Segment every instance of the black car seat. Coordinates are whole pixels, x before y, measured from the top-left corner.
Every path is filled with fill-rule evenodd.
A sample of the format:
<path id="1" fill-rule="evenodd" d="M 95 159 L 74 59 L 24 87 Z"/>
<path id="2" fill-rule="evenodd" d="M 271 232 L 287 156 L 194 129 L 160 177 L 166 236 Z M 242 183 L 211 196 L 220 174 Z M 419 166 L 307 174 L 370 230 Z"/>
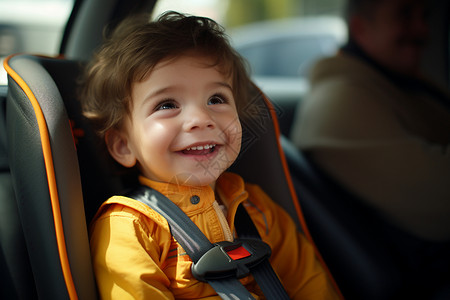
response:
<path id="1" fill-rule="evenodd" d="M 449 299 L 449 280 L 442 277 L 445 272 L 448 255 L 449 243 L 434 243 L 412 235 L 394 224 L 376 209 L 348 190 L 316 163 L 308 152 L 299 151 L 288 139 L 282 139 L 282 145 L 296 191 L 300 196 L 303 214 L 308 225 L 310 233 L 346 299 Z M 443 273 L 437 275 L 436 270 Z"/>
<path id="2" fill-rule="evenodd" d="M 312 236 L 331 272 L 334 276 L 345 298 L 359 300 L 396 299 L 405 297 L 406 290 L 401 290 L 404 285 L 405 276 L 402 272 L 397 255 L 402 253 L 395 253 L 385 239 L 386 230 L 394 231 L 374 210 L 366 206 L 355 196 L 341 186 L 314 164 L 308 155 L 298 150 L 288 139 L 283 138 L 281 142 L 296 191 L 299 196 L 303 213 Z"/>
<path id="3" fill-rule="evenodd" d="M 96 299 L 96 291 L 90 259 L 87 224 L 100 204 L 111 195 L 119 193 L 128 185 L 120 176 L 113 176 L 98 146 L 98 141 L 86 121 L 82 118 L 76 96 L 76 80 L 81 68 L 79 62 L 34 56 L 18 55 L 7 59 L 5 66 L 8 72 L 9 92 L 6 105 L 6 120 L 8 159 L 12 181 L 38 297 L 44 299 Z M 246 111 L 253 117 L 243 123 L 245 129 L 241 155 L 231 169 L 242 175 L 246 181 L 257 183 L 263 187 L 269 195 L 289 212 L 302 230 L 310 237 L 301 213 L 278 139 L 279 133 L 274 110 L 260 92 L 255 88 L 252 108 Z"/>
<path id="4" fill-rule="evenodd" d="M 346 299 L 449 299 L 449 282 L 435 273 L 434 268 L 438 266 L 437 271 L 446 269 L 438 259 L 448 257 L 448 244 L 437 244 L 415 237 L 394 224 L 374 208 L 370 206 L 348 190 L 315 163 L 308 152 L 299 151 L 289 140 L 283 138 L 281 143 L 291 172 L 291 178 L 299 196 L 303 214 L 308 225 L 310 233 Z"/>
<path id="5" fill-rule="evenodd" d="M 33 279 L 32 275 L 21 224 L 12 186 L 7 154 L 6 127 L 6 97 L 1 96 L 0 99 L 0 299 L 34 299 L 36 292 L 34 288 Z M 22 284 L 31 288 L 21 289 Z"/>
<path id="6" fill-rule="evenodd" d="M 70 298 L 95 299 L 96 295 L 95 285 L 91 268 L 85 215 L 77 155 L 67 112 L 75 103 L 75 81 L 79 67 L 76 63 L 60 60 L 55 64 L 37 57 L 17 56 L 4 63 L 8 73 L 8 94 L 6 104 L 6 121 L 8 161 L 12 179 L 12 183 L 25 240 L 37 297 L 43 299 L 65 299 Z M 30 288 L 22 284 L 21 289 Z M 63 98 L 68 104 L 66 110 Z"/>

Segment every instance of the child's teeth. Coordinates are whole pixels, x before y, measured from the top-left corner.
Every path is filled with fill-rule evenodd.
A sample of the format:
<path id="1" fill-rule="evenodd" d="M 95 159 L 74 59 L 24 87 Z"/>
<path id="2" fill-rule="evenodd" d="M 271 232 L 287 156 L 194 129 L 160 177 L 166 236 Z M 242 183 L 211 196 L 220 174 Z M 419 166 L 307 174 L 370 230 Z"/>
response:
<path id="1" fill-rule="evenodd" d="M 206 149 L 204 150 L 210 149 L 216 146 L 217 145 L 213 144 L 212 145 L 196 146 L 186 148 L 187 151 L 194 150 L 201 150 Z"/>

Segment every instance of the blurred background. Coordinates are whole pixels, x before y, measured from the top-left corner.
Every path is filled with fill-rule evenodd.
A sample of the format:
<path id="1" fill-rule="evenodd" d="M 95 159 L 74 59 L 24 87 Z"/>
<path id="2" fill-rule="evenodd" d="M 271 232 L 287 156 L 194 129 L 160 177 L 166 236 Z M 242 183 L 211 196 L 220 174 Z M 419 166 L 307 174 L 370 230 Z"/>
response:
<path id="1" fill-rule="evenodd" d="M 251 74 L 254 80 L 269 97 L 281 101 L 300 100 L 308 86 L 306 78 L 309 67 L 317 58 L 334 53 L 340 44 L 346 40 L 346 29 L 341 17 L 345 0 L 192 0 L 188 1 L 176 0 L 162 0 L 157 2 L 152 18 L 167 10 L 171 10 L 210 17 L 225 27 L 236 49 L 249 61 Z M 4 59 L 9 54 L 21 52 L 54 56 L 58 54 L 64 30 L 74 4 L 74 0 L 0 0 L 0 59 Z M 0 85 L 6 84 L 6 72 L 1 67 Z"/>

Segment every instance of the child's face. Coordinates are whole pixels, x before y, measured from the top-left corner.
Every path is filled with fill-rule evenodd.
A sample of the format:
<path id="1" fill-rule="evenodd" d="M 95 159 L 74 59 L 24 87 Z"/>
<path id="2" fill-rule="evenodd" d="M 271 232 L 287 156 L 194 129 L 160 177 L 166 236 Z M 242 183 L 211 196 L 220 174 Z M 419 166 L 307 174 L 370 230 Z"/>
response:
<path id="1" fill-rule="evenodd" d="M 201 56 L 185 55 L 177 58 L 160 62 L 145 80 L 134 84 L 132 90 L 132 98 L 131 117 L 126 119 L 123 131 L 114 133 L 107 141 L 110 151 L 119 162 L 128 167 L 132 166 L 137 162 L 142 174 L 149 179 L 165 182 L 176 182 L 189 185 L 214 185 L 216 180 L 235 160 L 240 150 L 242 133 L 231 85 L 231 78 L 227 78 L 215 67 L 210 67 L 211 59 Z M 111 140 L 116 141 L 115 146 L 111 147 Z"/>

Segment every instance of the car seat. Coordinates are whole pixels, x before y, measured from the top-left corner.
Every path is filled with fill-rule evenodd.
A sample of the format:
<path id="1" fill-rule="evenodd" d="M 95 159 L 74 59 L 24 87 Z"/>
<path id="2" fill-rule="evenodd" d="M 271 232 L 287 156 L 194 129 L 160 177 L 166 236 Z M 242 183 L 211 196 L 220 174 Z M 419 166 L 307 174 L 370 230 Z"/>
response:
<path id="1" fill-rule="evenodd" d="M 26 246 L 15 200 L 14 192 L 11 182 L 11 176 L 7 157 L 6 128 L 5 111 L 6 113 L 6 97 L 0 96 L 0 299 L 32 299 L 36 293 L 33 282 Z M 26 289 L 21 289 L 19 284 L 23 284 L 30 287 Z"/>
<path id="2" fill-rule="evenodd" d="M 6 106 L 6 120 L 8 159 L 13 187 L 27 248 L 38 297 L 45 299 L 95 299 L 97 295 L 90 259 L 87 224 L 101 203 L 110 196 L 121 192 L 128 184 L 120 175 L 111 176 L 112 172 L 98 144 L 98 139 L 80 113 L 80 107 L 76 97 L 76 81 L 82 65 L 76 61 L 25 55 L 17 55 L 8 58 L 4 63 L 9 76 L 8 81 L 9 88 Z M 310 237 L 301 213 L 278 139 L 279 132 L 274 110 L 256 87 L 253 92 L 252 105 L 246 112 L 253 117 L 243 120 L 244 134 L 241 155 L 231 168 L 247 181 L 259 184 L 269 195 L 289 212 L 308 238 Z"/>
<path id="3" fill-rule="evenodd" d="M 48 299 L 64 299 L 68 298 L 95 299 L 96 292 L 90 263 L 86 223 L 77 154 L 67 112 L 75 107 L 75 80 L 78 73 L 78 64 L 58 59 L 58 64 L 52 64 L 51 61 L 35 57 L 17 56 L 5 63 L 5 67 L 8 71 L 8 94 L 6 104 L 6 124 L 8 161 L 12 179 L 12 183 L 35 286 L 37 298 Z M 21 289 L 30 288 L 22 284 Z"/>
<path id="4" fill-rule="evenodd" d="M 299 151 L 288 139 L 282 139 L 282 145 L 291 173 L 291 177 L 296 190 L 299 195 L 303 214 L 308 225 L 310 233 L 346 299 L 410 299 L 415 298 L 438 299 L 448 299 L 448 284 L 436 282 L 433 272 L 433 264 L 440 264 L 426 259 L 416 262 L 417 258 L 427 253 L 425 248 L 432 244 L 413 236 L 392 223 L 377 210 L 365 203 L 317 165 L 307 152 Z M 447 257 L 445 248 L 438 251 L 432 247 L 431 253 L 438 258 L 442 255 Z M 426 264 L 431 264 L 429 269 Z M 443 288 L 438 284 L 444 284 Z"/>
<path id="5" fill-rule="evenodd" d="M 384 299 L 396 299 L 403 279 L 397 261 L 385 241 L 379 224 L 385 224 L 377 214 L 329 177 L 315 165 L 308 155 L 299 150 L 287 139 L 282 139 L 281 143 L 286 157 L 296 191 L 301 196 L 302 211 L 309 226 L 309 230 L 346 299 L 363 299 L 367 300 Z"/>

